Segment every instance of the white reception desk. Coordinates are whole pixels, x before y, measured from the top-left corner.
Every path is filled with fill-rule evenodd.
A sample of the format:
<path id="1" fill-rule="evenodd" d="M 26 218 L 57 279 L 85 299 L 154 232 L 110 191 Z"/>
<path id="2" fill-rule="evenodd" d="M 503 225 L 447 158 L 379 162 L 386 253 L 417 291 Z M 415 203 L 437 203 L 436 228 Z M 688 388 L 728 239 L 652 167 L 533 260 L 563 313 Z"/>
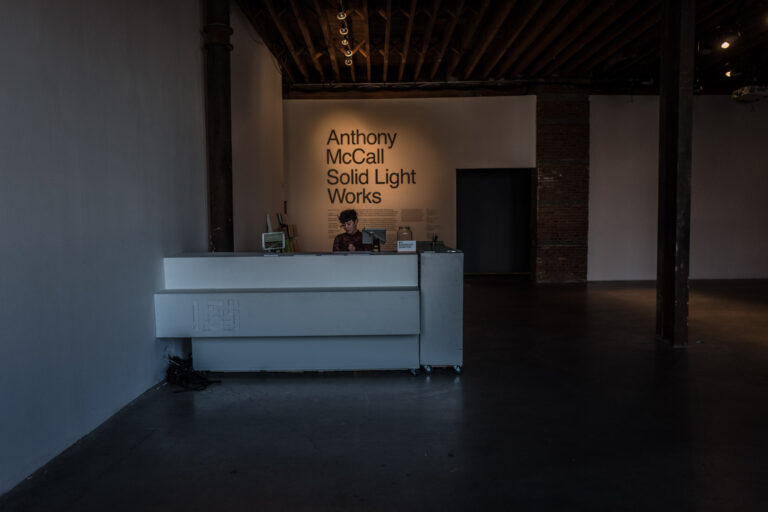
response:
<path id="1" fill-rule="evenodd" d="M 309 370 L 411 369 L 435 366 L 462 366 L 463 254 L 457 250 L 416 254 L 378 253 L 261 254 L 227 253 L 184 254 L 164 259 L 165 289 L 155 294 L 156 329 L 158 338 L 191 338 L 194 369 L 217 371 L 286 371 Z"/>

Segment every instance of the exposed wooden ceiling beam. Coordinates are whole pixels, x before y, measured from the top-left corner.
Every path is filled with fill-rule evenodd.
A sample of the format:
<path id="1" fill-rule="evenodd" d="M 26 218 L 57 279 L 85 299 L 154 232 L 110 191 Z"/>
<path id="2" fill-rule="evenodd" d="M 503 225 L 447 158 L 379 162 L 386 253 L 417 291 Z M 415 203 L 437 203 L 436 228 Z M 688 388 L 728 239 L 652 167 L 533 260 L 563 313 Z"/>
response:
<path id="1" fill-rule="evenodd" d="M 450 22 L 443 35 L 442 41 L 438 55 L 433 64 L 430 74 L 429 79 L 433 80 L 445 54 L 447 48 L 452 38 L 456 26 L 462 14 L 464 4 L 464 0 L 459 0 L 456 10 L 453 14 Z"/>
<path id="2" fill-rule="evenodd" d="M 637 1 L 623 0 L 614 4 L 612 8 L 607 10 L 597 21 L 589 26 L 581 35 L 577 40 L 572 42 L 562 53 L 557 56 L 557 59 L 549 63 L 544 69 L 542 73 L 546 75 L 552 74 L 578 52 L 582 51 L 589 43 L 604 32 L 609 27 L 634 6 Z"/>
<path id="3" fill-rule="evenodd" d="M 295 82 L 293 73 L 287 64 L 285 56 L 286 50 L 282 45 L 276 44 L 274 40 L 268 36 L 263 20 L 267 13 L 262 9 L 255 10 L 250 8 L 248 4 L 245 0 L 237 0 L 241 10 L 249 20 L 256 31 L 277 61 L 281 70 L 287 77 L 291 84 Z"/>
<path id="4" fill-rule="evenodd" d="M 325 82 L 325 78 L 322 66 L 319 61 L 319 55 L 315 50 L 313 42 L 302 13 L 296 0 L 290 0 L 290 5 L 306 45 L 310 57 L 316 70 L 319 73 L 321 82 Z"/>
<path id="5" fill-rule="evenodd" d="M 522 58 L 512 57 L 507 58 L 498 71 L 497 75 L 502 76 L 506 73 L 513 62 L 514 64 L 509 74 L 516 75 L 524 69 L 543 51 L 551 44 L 554 39 L 560 36 L 565 28 L 584 10 L 591 0 L 581 0 L 573 6 L 569 6 L 564 15 L 560 16 L 555 24 L 547 29 L 546 34 L 543 38 L 538 40 L 536 44 L 532 47 L 528 46 L 528 50 Z"/>
<path id="6" fill-rule="evenodd" d="M 295 49 L 289 35 L 281 21 L 278 14 L 275 10 L 271 0 L 263 0 L 266 7 L 274 23 L 294 61 L 307 82 L 309 82 L 309 76 L 305 66 L 298 53 Z"/>
<path id="7" fill-rule="evenodd" d="M 491 22 L 487 27 L 485 31 L 485 36 L 480 44 L 476 46 L 465 68 L 463 77 L 466 81 L 470 76 L 481 58 L 485 53 L 490 44 L 496 36 L 499 30 L 504 23 L 515 4 L 517 0 L 509 0 L 503 4 L 498 12 L 494 16 Z"/>
<path id="8" fill-rule="evenodd" d="M 611 74 L 621 75 L 635 68 L 644 69 L 647 62 L 659 59 L 660 37 L 659 32 L 654 30 L 648 30 L 640 39 L 640 41 L 634 44 L 635 54 L 628 60 L 611 67 Z M 719 0 L 714 0 L 701 7 L 697 16 L 697 38 L 699 30 L 705 30 L 717 24 L 717 18 L 713 18 L 714 14 L 721 12 L 723 8 L 734 3 L 737 0 L 727 0 L 722 2 Z"/>
<path id="9" fill-rule="evenodd" d="M 418 58 L 413 77 L 414 81 L 417 81 L 426 56 L 434 27 L 440 8 L 441 0 L 434 0 L 432 12 L 428 14 L 430 17 L 425 32 L 420 53 Z"/>
<path id="10" fill-rule="evenodd" d="M 510 47 L 515 43 L 520 35 L 526 28 L 534 16 L 542 6 L 542 0 L 531 4 L 526 12 L 516 25 L 515 30 L 505 38 L 505 42 L 492 58 L 488 60 L 482 71 L 481 75 L 485 80 L 499 61 L 506 55 L 508 56 Z M 548 13 L 555 8 L 555 14 L 566 0 L 549 0 L 547 11 L 538 17 L 534 26 L 528 29 L 527 34 L 535 33 L 535 35 L 527 38 L 532 39 L 541 31 L 541 25 L 546 22 L 541 21 Z M 516 53 L 520 47 L 519 42 L 512 53 Z M 547 16 L 547 21 L 552 18 Z"/>
<path id="11" fill-rule="evenodd" d="M 568 0 L 547 1 L 547 8 L 537 16 L 534 22 L 517 43 L 512 51 L 509 51 L 497 70 L 496 77 L 498 78 L 504 75 L 513 63 L 516 62 L 523 53 L 527 51 L 532 52 L 536 50 L 530 48 L 531 44 L 535 39 L 540 40 L 542 45 L 548 44 L 540 39 L 543 31 L 556 15 L 560 14 L 563 7 Z M 492 66 L 487 66 L 483 74 L 487 77 L 492 69 Z M 551 31 L 546 35 L 551 36 Z"/>
<path id="12" fill-rule="evenodd" d="M 577 18 L 565 34 L 560 35 L 546 51 L 543 55 L 534 62 L 527 74 L 529 76 L 534 76 L 544 67 L 549 64 L 570 44 L 574 44 L 574 40 L 581 35 L 610 7 L 614 4 L 614 0 L 604 0 L 585 14 L 585 16 Z"/>
<path id="13" fill-rule="evenodd" d="M 652 23 L 656 23 L 661 17 L 661 12 L 658 1 L 651 1 L 647 3 L 640 3 L 638 7 L 637 11 L 628 16 L 625 23 L 620 25 L 615 22 L 609 27 L 599 36 L 593 40 L 592 44 L 582 50 L 561 67 L 562 72 L 569 73 L 574 70 L 600 50 L 618 48 L 621 44 L 613 42 L 615 39 L 629 30 L 635 25 L 638 20 L 642 21 L 647 18 L 652 20 Z"/>
<path id="14" fill-rule="evenodd" d="M 597 53 L 584 63 L 581 67 L 584 71 L 590 71 L 613 56 L 625 50 L 629 44 L 644 34 L 652 28 L 657 26 L 661 18 L 661 11 L 657 12 L 644 20 L 641 20 L 628 30 L 623 32 L 619 38 L 610 45 L 605 45 L 601 51 Z"/>
<path id="15" fill-rule="evenodd" d="M 729 7 L 735 0 L 722 0 L 714 2 L 708 6 L 706 6 L 710 9 L 702 8 L 703 13 L 697 20 L 697 26 L 705 23 L 723 10 Z"/>
<path id="16" fill-rule="evenodd" d="M 319 0 L 314 0 L 314 6 L 318 17 L 318 21 L 320 25 L 329 57 L 336 81 L 341 82 L 340 70 L 336 58 L 335 47 L 330 34 L 330 30 L 328 24 L 328 19 L 326 10 L 322 9 L 319 3 Z"/>
<path id="17" fill-rule="evenodd" d="M 483 0 L 483 1 L 479 9 L 475 14 L 472 21 L 463 36 L 459 47 L 452 56 L 446 68 L 446 80 L 451 80 L 454 71 L 467 49 L 469 44 L 475 35 L 482 19 L 490 4 L 490 0 Z"/>
<path id="18" fill-rule="evenodd" d="M 623 74 L 628 71 L 641 67 L 640 65 L 651 59 L 659 59 L 660 46 L 659 42 L 660 34 L 656 33 L 653 38 L 656 42 L 656 44 L 652 44 L 644 50 L 640 52 L 630 60 L 624 63 L 619 64 L 612 69 L 612 74 Z"/>
<path id="19" fill-rule="evenodd" d="M 367 81 L 370 82 L 372 81 L 371 69 L 371 65 L 372 55 L 370 44 L 370 21 L 368 7 L 368 0 L 363 0 L 363 16 L 365 24 L 365 36 L 366 58 L 366 69 Z"/>
<path id="20" fill-rule="evenodd" d="M 410 9 L 408 15 L 408 22 L 403 46 L 403 50 L 401 54 L 402 58 L 398 74 L 398 81 L 402 81 L 403 76 L 408 54 L 411 36 L 413 28 L 415 16 L 416 14 L 417 0 L 411 0 Z"/>
<path id="21" fill-rule="evenodd" d="M 391 4 L 392 0 L 386 0 L 385 15 L 384 13 L 385 23 L 385 33 L 383 57 L 383 77 L 382 81 L 386 83 L 387 79 L 389 62 L 390 45 L 391 27 L 391 17 L 392 13 Z"/>

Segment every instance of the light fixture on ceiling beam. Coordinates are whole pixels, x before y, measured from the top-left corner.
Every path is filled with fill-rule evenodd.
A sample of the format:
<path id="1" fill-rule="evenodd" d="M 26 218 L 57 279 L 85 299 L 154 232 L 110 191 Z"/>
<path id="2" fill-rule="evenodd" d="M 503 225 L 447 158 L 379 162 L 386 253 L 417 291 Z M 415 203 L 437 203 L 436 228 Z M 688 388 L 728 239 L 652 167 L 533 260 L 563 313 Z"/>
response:
<path id="1" fill-rule="evenodd" d="M 736 41 L 740 38 L 741 34 L 738 30 L 728 30 L 723 32 L 722 31 L 718 39 L 718 46 L 722 49 L 728 49 L 732 47 Z"/>
<path id="2" fill-rule="evenodd" d="M 350 66 L 351 68 L 352 64 L 352 59 L 350 58 L 346 58 L 345 61 L 345 65 Z"/>

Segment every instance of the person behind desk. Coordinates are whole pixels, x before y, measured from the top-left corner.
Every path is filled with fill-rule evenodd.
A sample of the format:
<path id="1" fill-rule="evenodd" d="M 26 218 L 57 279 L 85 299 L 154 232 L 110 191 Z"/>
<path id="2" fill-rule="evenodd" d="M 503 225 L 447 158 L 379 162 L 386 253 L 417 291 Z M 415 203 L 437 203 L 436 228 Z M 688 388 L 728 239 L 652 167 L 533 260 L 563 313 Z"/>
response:
<path id="1" fill-rule="evenodd" d="M 346 251 L 372 251 L 372 244 L 362 244 L 362 234 L 358 229 L 358 220 L 356 211 L 352 209 L 341 211 L 339 218 L 341 225 L 345 232 L 336 236 L 334 240 L 333 247 L 333 252 Z"/>

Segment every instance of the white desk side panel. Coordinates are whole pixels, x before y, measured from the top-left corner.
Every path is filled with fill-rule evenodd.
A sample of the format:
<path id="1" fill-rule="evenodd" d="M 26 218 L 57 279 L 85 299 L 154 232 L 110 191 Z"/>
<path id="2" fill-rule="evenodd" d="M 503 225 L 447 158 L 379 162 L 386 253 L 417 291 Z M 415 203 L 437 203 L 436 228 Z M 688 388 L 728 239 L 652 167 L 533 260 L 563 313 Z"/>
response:
<path id="1" fill-rule="evenodd" d="M 421 316 L 420 361 L 422 365 L 443 366 L 463 365 L 463 264 L 464 254 L 460 252 L 445 253 L 425 252 L 421 254 Z"/>
<path id="2" fill-rule="evenodd" d="M 255 291 L 166 292 L 155 294 L 156 336 L 178 338 L 282 336 L 402 335 L 419 333 L 419 293 L 417 289 L 380 289 L 376 290 L 294 291 L 287 290 Z"/>
<path id="3" fill-rule="evenodd" d="M 247 289 L 270 288 L 323 288 L 418 287 L 418 264 L 416 254 L 404 254 L 336 253 L 332 254 L 301 254 L 272 256 L 227 254 L 183 255 L 164 258 L 165 289 Z"/>

